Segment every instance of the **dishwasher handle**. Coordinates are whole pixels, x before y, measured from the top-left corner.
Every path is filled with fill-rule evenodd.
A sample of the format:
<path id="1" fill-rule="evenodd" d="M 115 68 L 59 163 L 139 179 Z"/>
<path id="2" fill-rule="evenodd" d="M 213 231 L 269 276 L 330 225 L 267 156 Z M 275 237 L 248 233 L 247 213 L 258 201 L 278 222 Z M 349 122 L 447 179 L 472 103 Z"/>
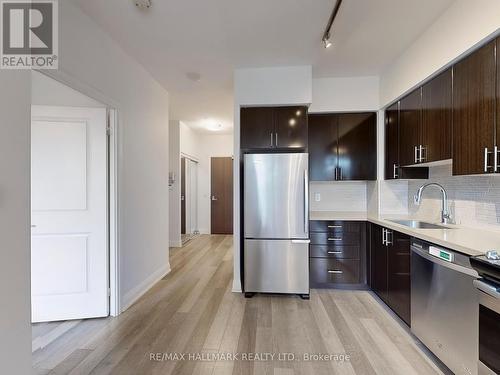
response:
<path id="1" fill-rule="evenodd" d="M 416 254 L 427 260 L 446 268 L 468 275 L 475 278 L 480 277 L 476 270 L 462 266 L 458 264 L 445 261 L 438 258 L 434 256 L 429 254 L 428 252 L 413 245 L 412 244 L 411 250 Z"/>
<path id="2" fill-rule="evenodd" d="M 499 289 L 492 285 L 483 281 L 478 280 L 474 280 L 473 283 L 476 288 L 481 291 L 496 299 L 500 299 L 500 294 Z"/>

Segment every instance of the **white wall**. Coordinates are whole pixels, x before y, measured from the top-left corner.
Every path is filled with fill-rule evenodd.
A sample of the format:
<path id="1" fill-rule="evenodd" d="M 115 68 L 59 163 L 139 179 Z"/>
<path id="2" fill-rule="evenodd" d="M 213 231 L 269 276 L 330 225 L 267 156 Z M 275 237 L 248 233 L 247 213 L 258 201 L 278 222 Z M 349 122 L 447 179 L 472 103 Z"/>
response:
<path id="1" fill-rule="evenodd" d="M 171 187 L 169 187 L 169 227 L 170 247 L 182 247 L 181 234 L 181 223 L 180 219 L 181 215 L 181 203 L 180 199 L 181 195 L 181 179 L 180 156 L 180 131 L 181 123 L 178 121 L 169 121 L 169 172 L 173 173 L 175 177 L 175 181 Z"/>
<path id="2" fill-rule="evenodd" d="M 37 71 L 31 71 L 31 105 L 38 105 L 61 106 L 86 107 L 95 107 L 102 108 L 107 106 L 47 76 Z"/>
<path id="3" fill-rule="evenodd" d="M 295 66 L 287 67 L 283 67 L 244 69 L 239 69 L 235 70 L 234 79 L 234 87 L 238 90 L 234 90 L 235 102 L 243 105 L 279 105 L 310 104 L 312 100 L 312 66 Z"/>
<path id="4" fill-rule="evenodd" d="M 309 113 L 334 112 L 363 111 L 375 111 L 379 109 L 379 77 L 367 76 L 369 77 L 345 77 L 323 78 L 313 79 L 312 84 L 312 103 L 309 109 Z"/>
<path id="5" fill-rule="evenodd" d="M 168 94 L 148 73 L 145 69 L 121 50 L 116 43 L 89 18 L 69 2 L 63 1 L 59 3 L 60 23 L 60 69 L 54 74 L 82 92 L 118 109 L 119 130 L 118 163 L 119 206 L 120 290 L 122 307 L 126 307 L 169 270 L 168 249 L 168 163 Z"/>
<path id="6" fill-rule="evenodd" d="M 240 156 L 239 150 L 240 146 L 240 107 L 257 105 L 268 106 L 311 104 L 312 100 L 312 66 L 300 66 L 298 67 L 286 67 L 251 69 L 237 69 L 234 73 L 234 139 L 234 215 L 234 258 L 233 291 L 237 292 L 242 290 L 240 275 L 240 211 L 239 180 L 240 168 L 239 164 Z"/>
<path id="7" fill-rule="evenodd" d="M 498 30 L 500 26 L 500 0 L 456 0 L 400 57 L 381 75 L 380 86 L 380 97 L 382 106 L 386 105 L 420 83 L 420 82 L 451 62 L 470 49 L 476 44 Z"/>
<path id="8" fill-rule="evenodd" d="M 0 297 L 2 301 L 0 312 L 0 374 L 31 374 L 31 333 L 30 278 L 30 153 L 29 145 L 30 133 L 30 73 L 26 71 L 12 71 L 0 70 L 0 241 Z"/>

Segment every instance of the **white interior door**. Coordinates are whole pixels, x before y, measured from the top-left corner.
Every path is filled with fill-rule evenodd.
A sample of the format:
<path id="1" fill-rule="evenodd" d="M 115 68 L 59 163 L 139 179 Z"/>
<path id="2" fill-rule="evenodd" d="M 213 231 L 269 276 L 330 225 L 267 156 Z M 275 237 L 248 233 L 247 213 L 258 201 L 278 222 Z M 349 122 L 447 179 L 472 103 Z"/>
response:
<path id="1" fill-rule="evenodd" d="M 102 317 L 108 315 L 108 260 L 107 237 L 107 155 L 106 110 L 102 108 L 87 108 L 32 106 L 31 156 L 32 244 L 31 249 L 32 321 L 37 322 Z"/>

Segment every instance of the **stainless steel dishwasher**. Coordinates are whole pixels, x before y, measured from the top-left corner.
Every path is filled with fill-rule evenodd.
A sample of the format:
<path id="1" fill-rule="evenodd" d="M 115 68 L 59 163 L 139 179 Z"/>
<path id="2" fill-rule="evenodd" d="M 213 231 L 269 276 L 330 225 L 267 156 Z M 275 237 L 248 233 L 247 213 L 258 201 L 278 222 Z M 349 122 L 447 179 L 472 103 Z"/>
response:
<path id="1" fill-rule="evenodd" d="M 411 331 L 451 370 L 456 374 L 477 375 L 478 351 L 478 293 L 473 284 L 474 280 L 478 278 L 478 274 L 470 265 L 470 261 L 468 256 L 418 240 L 412 240 L 411 269 Z"/>

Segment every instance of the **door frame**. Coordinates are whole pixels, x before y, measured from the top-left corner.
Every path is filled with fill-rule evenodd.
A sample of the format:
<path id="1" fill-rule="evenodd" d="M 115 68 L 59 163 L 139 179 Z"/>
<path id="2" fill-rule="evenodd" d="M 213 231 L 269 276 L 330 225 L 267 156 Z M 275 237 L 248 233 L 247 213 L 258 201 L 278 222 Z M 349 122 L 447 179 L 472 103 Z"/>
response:
<path id="1" fill-rule="evenodd" d="M 108 284 L 108 298 L 109 316 L 115 317 L 121 314 L 122 310 L 120 294 L 121 287 L 120 282 L 120 259 L 119 226 L 119 176 L 121 172 L 118 162 L 118 153 L 120 149 L 119 142 L 119 111 L 120 105 L 116 102 L 90 86 L 85 84 L 68 74 L 60 70 L 35 70 L 38 72 L 105 105 L 107 116 L 106 120 L 107 146 L 107 185 L 106 189 L 107 201 L 107 215 L 106 226 L 107 246 Z"/>

